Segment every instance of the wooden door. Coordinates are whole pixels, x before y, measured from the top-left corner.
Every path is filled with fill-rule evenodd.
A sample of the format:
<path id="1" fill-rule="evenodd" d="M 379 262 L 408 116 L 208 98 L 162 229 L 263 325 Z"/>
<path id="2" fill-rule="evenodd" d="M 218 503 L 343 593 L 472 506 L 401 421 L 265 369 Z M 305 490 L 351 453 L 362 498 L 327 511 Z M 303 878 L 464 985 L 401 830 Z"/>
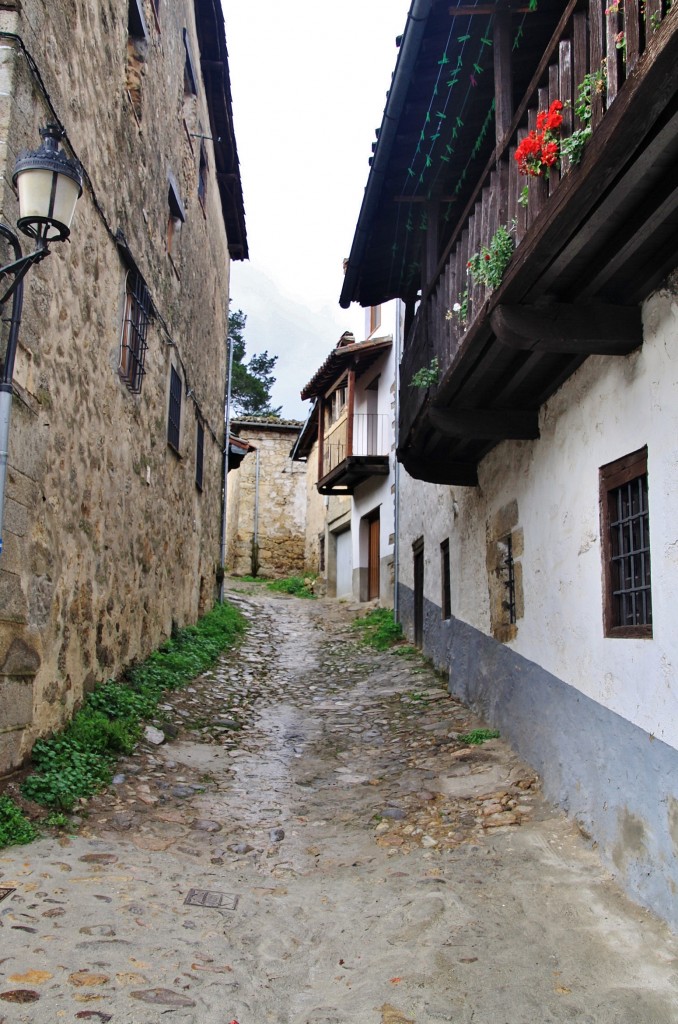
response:
<path id="1" fill-rule="evenodd" d="M 369 521 L 368 575 L 368 600 L 378 599 L 380 593 L 380 520 L 378 512 Z"/>
<path id="2" fill-rule="evenodd" d="M 423 643 L 424 599 L 424 552 L 423 546 L 419 549 L 414 551 L 413 557 L 414 581 L 414 641 L 416 646 L 422 647 Z"/>

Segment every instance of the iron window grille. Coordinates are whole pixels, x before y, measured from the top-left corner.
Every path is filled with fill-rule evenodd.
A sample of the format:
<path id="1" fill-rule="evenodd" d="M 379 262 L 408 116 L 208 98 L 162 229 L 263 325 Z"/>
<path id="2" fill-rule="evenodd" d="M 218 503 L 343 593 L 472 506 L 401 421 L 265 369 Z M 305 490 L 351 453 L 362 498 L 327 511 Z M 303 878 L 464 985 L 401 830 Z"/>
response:
<path id="1" fill-rule="evenodd" d="M 180 376 L 172 365 L 171 370 L 167 437 L 168 443 L 178 454 L 180 445 L 180 427 L 182 395 L 182 382 Z"/>
<path id="2" fill-rule="evenodd" d="M 502 566 L 502 570 L 504 577 L 504 586 L 507 591 L 503 606 L 508 613 L 509 624 L 515 624 L 517 621 L 516 606 L 516 589 L 515 566 L 513 554 L 513 548 L 512 535 L 509 534 L 502 543 L 506 553 Z"/>
<path id="3" fill-rule="evenodd" d="M 448 619 L 451 617 L 451 590 L 450 567 L 449 539 L 447 539 L 440 544 L 441 552 L 442 597 L 442 619 Z"/>
<path id="4" fill-rule="evenodd" d="M 609 637 L 652 637 L 651 569 L 647 461 L 647 447 L 602 468 L 600 472 L 601 494 L 601 528 L 605 583 L 604 610 L 605 635 Z"/>
<path id="5" fill-rule="evenodd" d="M 144 374 L 148 326 L 151 315 L 151 304 L 150 295 L 143 280 L 137 271 L 131 269 L 127 271 L 125 291 L 125 305 L 121 338 L 119 374 L 129 390 L 136 394 L 140 393 Z"/>
<path id="6" fill-rule="evenodd" d="M 198 490 L 203 491 L 203 476 L 204 454 L 204 424 L 198 419 L 197 424 L 196 459 L 196 469 L 195 480 Z"/>

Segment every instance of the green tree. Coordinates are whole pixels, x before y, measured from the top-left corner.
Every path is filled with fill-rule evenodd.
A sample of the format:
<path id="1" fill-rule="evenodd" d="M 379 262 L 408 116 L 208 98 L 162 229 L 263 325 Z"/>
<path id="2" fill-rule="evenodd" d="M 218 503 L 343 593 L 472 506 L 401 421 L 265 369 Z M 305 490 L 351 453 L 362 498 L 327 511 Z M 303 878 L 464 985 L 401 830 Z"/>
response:
<path id="1" fill-rule="evenodd" d="M 229 312 L 229 336 L 233 351 L 231 394 L 233 409 L 238 416 L 269 416 L 280 417 L 281 407 L 272 408 L 271 403 L 271 391 L 276 379 L 273 372 L 278 356 L 268 356 L 267 351 L 252 356 L 245 362 L 246 350 L 244 332 L 247 316 L 240 310 Z"/>

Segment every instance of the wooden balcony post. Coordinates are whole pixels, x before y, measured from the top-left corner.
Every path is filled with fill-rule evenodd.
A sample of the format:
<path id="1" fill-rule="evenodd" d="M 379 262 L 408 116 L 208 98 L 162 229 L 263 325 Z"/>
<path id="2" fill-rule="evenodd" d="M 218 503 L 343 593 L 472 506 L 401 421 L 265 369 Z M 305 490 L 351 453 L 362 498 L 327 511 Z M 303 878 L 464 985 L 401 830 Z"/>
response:
<path id="1" fill-rule="evenodd" d="M 512 73 L 512 51 L 513 43 L 511 27 L 511 12 L 498 10 L 494 17 L 494 37 L 493 41 L 494 61 L 495 109 L 496 143 L 498 150 L 511 126 L 513 118 Z"/>
<path id="2" fill-rule="evenodd" d="M 348 373 L 347 415 L 346 434 L 346 458 L 351 457 L 353 453 L 354 408 L 355 406 L 355 379 L 356 375 L 354 369 L 350 369 Z"/>
<path id="3" fill-rule="evenodd" d="M 323 398 L 319 396 L 318 401 L 319 408 L 318 413 L 318 480 L 321 480 L 324 474 L 323 469 L 324 425 L 324 419 L 325 411 Z"/>

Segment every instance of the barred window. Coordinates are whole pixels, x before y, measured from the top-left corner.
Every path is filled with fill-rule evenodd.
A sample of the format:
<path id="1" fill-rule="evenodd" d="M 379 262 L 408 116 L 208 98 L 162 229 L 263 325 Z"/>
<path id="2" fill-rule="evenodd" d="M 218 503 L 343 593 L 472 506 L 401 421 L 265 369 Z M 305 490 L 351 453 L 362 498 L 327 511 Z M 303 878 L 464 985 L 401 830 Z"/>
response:
<path id="1" fill-rule="evenodd" d="M 197 420 L 196 462 L 196 471 L 195 480 L 197 488 L 201 491 L 203 490 L 203 475 L 204 453 L 204 426 L 201 420 Z"/>
<path id="2" fill-rule="evenodd" d="M 151 311 L 151 304 L 149 292 L 143 280 L 137 271 L 130 269 L 127 273 L 125 291 L 125 304 L 121 338 L 119 373 L 121 378 L 132 393 L 140 393 L 143 379 L 147 344 L 146 340 Z"/>
<path id="3" fill-rule="evenodd" d="M 604 614 L 605 636 L 648 638 L 652 637 L 652 621 L 650 535 L 648 495 L 647 447 L 603 467 L 600 471 L 601 507 L 601 530 L 604 577 Z"/>
<path id="4" fill-rule="evenodd" d="M 199 160 L 198 183 L 198 198 L 204 210 L 207 197 L 207 167 L 208 169 L 206 149 L 201 141 Z"/>
<path id="5" fill-rule="evenodd" d="M 171 370 L 167 437 L 168 443 L 178 454 L 180 447 L 180 429 L 182 394 L 182 383 L 180 375 L 172 365 Z"/>

